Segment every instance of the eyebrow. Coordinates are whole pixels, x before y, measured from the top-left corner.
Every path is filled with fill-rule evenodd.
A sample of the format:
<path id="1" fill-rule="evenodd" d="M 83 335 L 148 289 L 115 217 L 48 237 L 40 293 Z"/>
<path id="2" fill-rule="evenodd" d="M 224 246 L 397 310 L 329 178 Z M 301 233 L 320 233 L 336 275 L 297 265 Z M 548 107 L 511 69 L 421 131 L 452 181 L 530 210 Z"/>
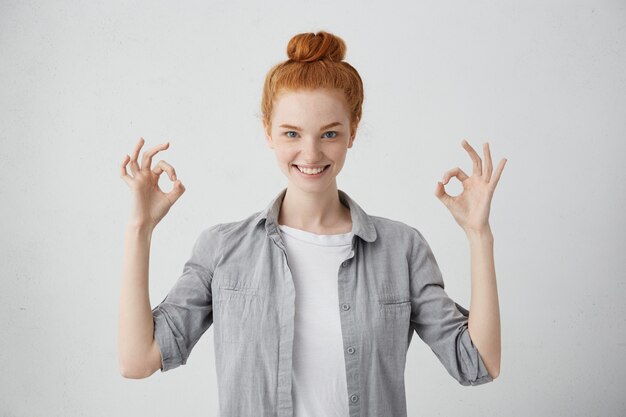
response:
<path id="1" fill-rule="evenodd" d="M 281 127 L 288 128 L 296 130 L 304 130 L 300 127 L 287 124 L 283 124 L 278 127 Z M 322 127 L 321 130 L 323 130 L 334 126 L 341 125 L 343 125 L 339 122 L 334 122 L 332 123 L 331 123 Z"/>

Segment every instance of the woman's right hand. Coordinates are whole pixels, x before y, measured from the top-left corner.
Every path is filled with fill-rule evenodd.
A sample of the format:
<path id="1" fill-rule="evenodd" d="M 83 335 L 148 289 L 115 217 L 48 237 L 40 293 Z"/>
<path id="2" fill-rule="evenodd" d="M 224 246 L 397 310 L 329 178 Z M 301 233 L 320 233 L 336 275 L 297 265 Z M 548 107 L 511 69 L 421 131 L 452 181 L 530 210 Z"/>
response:
<path id="1" fill-rule="evenodd" d="M 121 178 L 128 184 L 132 191 L 134 201 L 131 215 L 130 224 L 141 227 L 149 227 L 152 231 L 161 219 L 166 215 L 171 207 L 184 192 L 185 188 L 177 178 L 174 168 L 162 159 L 151 170 L 152 158 L 156 153 L 169 147 L 169 141 L 144 152 L 142 156 L 141 165 L 137 161 L 140 150 L 144 143 L 144 139 L 140 138 L 133 152 L 132 156 L 126 155 L 121 165 Z M 158 182 L 160 175 L 165 171 L 173 182 L 173 189 L 168 193 L 164 193 L 159 187 Z M 126 166 L 130 160 L 131 177 L 127 172 Z"/>

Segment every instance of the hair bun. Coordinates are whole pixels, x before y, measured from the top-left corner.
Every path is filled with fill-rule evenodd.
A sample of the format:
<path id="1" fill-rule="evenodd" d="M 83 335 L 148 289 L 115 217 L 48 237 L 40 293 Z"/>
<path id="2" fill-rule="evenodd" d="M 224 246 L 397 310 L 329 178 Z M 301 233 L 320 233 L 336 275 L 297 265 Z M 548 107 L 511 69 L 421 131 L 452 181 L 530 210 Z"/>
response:
<path id="1" fill-rule="evenodd" d="M 327 59 L 334 61 L 342 61 L 345 56 L 346 47 L 345 43 L 340 37 L 324 31 L 320 31 L 316 33 L 301 33 L 292 37 L 289 42 L 287 48 L 287 54 L 290 60 L 302 62 L 310 62 L 318 60 Z"/>

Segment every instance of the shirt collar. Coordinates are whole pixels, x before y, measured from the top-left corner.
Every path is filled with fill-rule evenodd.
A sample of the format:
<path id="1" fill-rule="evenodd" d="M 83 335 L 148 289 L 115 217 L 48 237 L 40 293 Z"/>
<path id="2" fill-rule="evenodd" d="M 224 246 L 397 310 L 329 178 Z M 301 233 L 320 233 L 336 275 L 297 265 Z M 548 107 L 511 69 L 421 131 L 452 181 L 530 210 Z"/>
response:
<path id="1" fill-rule="evenodd" d="M 338 189 L 339 198 L 341 202 L 349 207 L 352 221 L 352 232 L 367 242 L 373 242 L 376 238 L 377 234 L 372 220 L 368 214 L 351 198 L 343 191 Z M 261 221 L 266 220 L 265 224 L 265 228 L 268 234 L 276 233 L 278 224 L 277 219 L 282 202 L 288 188 L 284 188 L 267 206 L 263 211 L 261 211 L 255 219 L 254 224 L 258 225 Z"/>

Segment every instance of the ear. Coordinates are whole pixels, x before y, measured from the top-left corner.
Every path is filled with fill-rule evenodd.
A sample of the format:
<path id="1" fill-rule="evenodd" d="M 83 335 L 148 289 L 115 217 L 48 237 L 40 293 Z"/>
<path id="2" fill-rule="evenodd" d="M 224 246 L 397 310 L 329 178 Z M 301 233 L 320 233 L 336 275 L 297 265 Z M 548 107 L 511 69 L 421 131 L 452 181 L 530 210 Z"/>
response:
<path id="1" fill-rule="evenodd" d="M 355 135 L 353 135 L 349 140 L 348 148 L 351 148 L 355 139 Z"/>
<path id="2" fill-rule="evenodd" d="M 273 149 L 273 144 L 270 132 L 269 125 L 268 125 L 264 123 L 264 132 L 267 145 L 269 148 Z"/>
<path id="3" fill-rule="evenodd" d="M 356 133 L 356 129 L 355 127 L 352 135 L 349 139 L 348 148 L 351 148 L 355 139 Z"/>

